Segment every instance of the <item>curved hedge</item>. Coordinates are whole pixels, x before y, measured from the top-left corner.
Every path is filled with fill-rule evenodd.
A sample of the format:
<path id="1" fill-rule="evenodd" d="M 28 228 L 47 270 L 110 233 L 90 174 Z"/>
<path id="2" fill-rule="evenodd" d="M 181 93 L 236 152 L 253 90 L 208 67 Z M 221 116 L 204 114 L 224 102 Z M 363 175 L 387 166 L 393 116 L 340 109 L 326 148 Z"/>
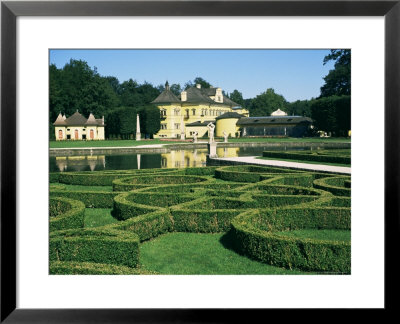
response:
<path id="1" fill-rule="evenodd" d="M 81 201 L 69 199 L 58 197 L 50 197 L 49 202 L 49 217 L 50 215 L 49 230 L 54 231 L 64 229 L 79 228 L 83 228 L 84 224 L 85 206 Z"/>
<path id="2" fill-rule="evenodd" d="M 205 182 L 209 180 L 209 179 L 203 176 L 177 175 L 149 175 L 145 176 L 126 177 L 121 179 L 115 179 L 112 183 L 113 187 L 113 191 L 129 191 L 140 188 L 160 185 L 169 184 L 185 184 L 192 183 Z"/>
<path id="3" fill-rule="evenodd" d="M 322 178 L 314 180 L 313 185 L 314 183 L 314 187 L 320 189 L 328 191 L 338 196 L 343 196 L 350 197 L 351 195 L 351 189 L 349 184 L 348 184 L 350 181 L 350 177 L 346 176 L 338 176 L 336 177 Z"/>
<path id="4" fill-rule="evenodd" d="M 232 228 L 230 234 L 234 236 L 235 248 L 238 252 L 274 266 L 300 269 L 310 271 L 328 271 L 346 273 L 350 273 L 351 265 L 351 246 L 349 242 L 320 240 L 305 238 L 295 238 L 288 236 L 276 235 L 275 232 L 302 229 L 335 229 L 350 230 L 350 210 L 345 208 L 286 209 L 288 208 L 272 210 L 260 210 L 244 213 L 232 221 Z"/>
<path id="5" fill-rule="evenodd" d="M 227 232 L 234 236 L 237 251 L 247 256 L 276 266 L 306 270 L 350 273 L 350 243 L 326 241 L 285 236 L 285 231 L 300 229 L 335 229 L 350 230 L 350 181 L 350 177 L 337 176 L 278 168 L 242 165 L 210 168 L 164 169 L 141 172 L 123 171 L 81 172 L 58 176 L 59 182 L 80 184 L 76 188 L 53 182 L 50 188 L 51 199 L 57 196 L 81 201 L 81 207 L 112 208 L 112 214 L 119 222 L 92 229 L 66 230 L 61 226 L 50 234 L 50 257 L 56 273 L 95 273 L 92 263 L 99 264 L 99 272 L 119 273 L 117 267 L 113 270 L 103 264 L 127 267 L 139 267 L 139 243 L 169 232 L 191 232 L 204 233 Z M 111 184 L 114 191 L 84 190 L 83 185 Z M 131 270 L 121 269 L 127 274 Z"/>

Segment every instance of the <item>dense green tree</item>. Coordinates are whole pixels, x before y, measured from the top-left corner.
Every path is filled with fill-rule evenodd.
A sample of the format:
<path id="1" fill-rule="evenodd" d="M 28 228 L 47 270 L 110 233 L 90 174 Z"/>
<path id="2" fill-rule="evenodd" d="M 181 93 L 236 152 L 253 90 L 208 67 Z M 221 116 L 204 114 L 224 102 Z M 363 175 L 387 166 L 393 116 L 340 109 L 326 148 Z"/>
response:
<path id="1" fill-rule="evenodd" d="M 64 113 L 68 116 L 72 115 L 78 109 L 83 115 L 88 116 L 91 111 L 98 118 L 106 113 L 106 111 L 113 108 L 119 104 L 118 96 L 114 91 L 107 79 L 100 76 L 95 69 L 91 69 L 86 62 L 78 60 L 72 60 L 61 69 L 57 69 L 56 65 L 50 65 L 49 72 L 50 85 L 49 106 L 50 104 L 49 120 L 52 124 L 60 112 Z"/>
<path id="2" fill-rule="evenodd" d="M 350 108 L 350 96 L 331 96 L 329 97 L 321 98 L 312 102 L 311 106 L 311 110 L 312 118 L 317 129 L 327 132 L 332 132 L 334 136 L 347 136 L 347 132 L 351 129 Z"/>
<path id="3" fill-rule="evenodd" d="M 251 116 L 268 116 L 274 111 L 278 109 L 285 111 L 287 110 L 287 102 L 283 96 L 275 93 L 274 89 L 270 88 L 266 90 L 266 91 L 252 99 L 250 103 L 249 110 Z"/>
<path id="4" fill-rule="evenodd" d="M 239 104 L 240 106 L 245 107 L 245 102 L 243 98 L 242 93 L 235 89 L 229 96 L 230 99 L 235 102 Z"/>
<path id="5" fill-rule="evenodd" d="M 170 87 L 171 92 L 172 92 L 177 96 L 181 95 L 180 94 L 183 90 L 180 85 L 181 84 L 172 84 Z"/>
<path id="6" fill-rule="evenodd" d="M 323 65 L 330 61 L 335 61 L 334 69 L 329 71 L 328 75 L 324 77 L 325 83 L 321 88 L 321 93 L 320 97 L 327 97 L 335 95 L 351 95 L 351 50 L 340 49 L 342 50 L 331 50 L 331 53 L 324 58 Z"/>
<path id="7" fill-rule="evenodd" d="M 152 137 L 152 135 L 157 133 L 160 129 L 160 110 L 156 107 L 152 105 L 147 105 L 140 110 L 141 134 L 142 133 L 146 134 Z"/>
<path id="8" fill-rule="evenodd" d="M 196 84 L 200 84 L 202 88 L 210 88 L 212 85 L 208 82 L 207 81 L 200 77 L 197 77 L 195 78 L 193 83 L 196 85 Z"/>
<path id="9" fill-rule="evenodd" d="M 119 133 L 122 137 L 124 139 L 133 139 L 135 136 L 136 132 L 137 114 L 139 113 L 138 109 L 137 109 L 133 107 L 125 107 L 127 108 L 120 109 L 117 113 L 119 121 Z"/>
<path id="10" fill-rule="evenodd" d="M 313 99 L 309 100 L 298 100 L 294 102 L 290 103 L 288 103 L 287 107 L 287 111 L 288 115 L 300 116 L 311 117 L 311 104 L 313 100 Z"/>

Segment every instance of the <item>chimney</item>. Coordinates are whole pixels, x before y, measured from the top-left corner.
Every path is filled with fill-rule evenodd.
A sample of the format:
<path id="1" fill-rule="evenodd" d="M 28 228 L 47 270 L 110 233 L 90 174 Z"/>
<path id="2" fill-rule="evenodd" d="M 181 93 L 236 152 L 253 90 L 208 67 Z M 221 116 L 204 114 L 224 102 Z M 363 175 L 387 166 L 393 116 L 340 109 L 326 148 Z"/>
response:
<path id="1" fill-rule="evenodd" d="M 201 89 L 201 84 L 196 84 L 196 88 Z"/>
<path id="2" fill-rule="evenodd" d="M 102 123 L 104 126 L 104 116 L 102 116 Z"/>
<path id="3" fill-rule="evenodd" d="M 185 91 L 181 92 L 181 101 L 187 101 L 187 93 L 188 92 Z"/>

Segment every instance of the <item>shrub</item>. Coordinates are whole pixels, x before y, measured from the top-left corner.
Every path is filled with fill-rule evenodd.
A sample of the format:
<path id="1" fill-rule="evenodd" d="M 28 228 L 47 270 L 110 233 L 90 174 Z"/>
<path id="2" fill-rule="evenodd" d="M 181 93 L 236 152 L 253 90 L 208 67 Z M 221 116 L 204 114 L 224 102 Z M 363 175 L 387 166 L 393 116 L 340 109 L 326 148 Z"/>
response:
<path id="1" fill-rule="evenodd" d="M 318 208 L 310 209 L 283 208 L 272 210 L 260 210 L 244 213 L 233 220 L 230 235 L 234 236 L 235 248 L 240 253 L 275 266 L 315 271 L 328 271 L 350 273 L 350 260 L 351 248 L 350 243 L 346 242 L 327 241 L 304 238 L 295 238 L 287 236 L 276 235 L 275 232 L 299 229 L 339 229 L 350 230 L 350 210 L 346 208 Z"/>
<path id="2" fill-rule="evenodd" d="M 127 232 L 110 229 L 83 229 L 77 230 L 72 230 L 56 231 L 50 233 L 50 261 L 66 261 L 89 262 L 122 265 L 130 267 L 137 267 L 139 262 L 139 239 L 136 234 Z"/>
<path id="3" fill-rule="evenodd" d="M 152 272 L 140 269 L 127 267 L 128 266 L 120 266 L 116 265 L 87 262 L 61 261 L 50 261 L 49 274 L 66 275 L 128 275 L 151 274 L 156 274 Z"/>
<path id="4" fill-rule="evenodd" d="M 84 218 L 85 208 L 84 204 L 80 201 L 70 199 L 62 198 L 50 197 L 49 204 L 49 215 L 50 217 L 49 230 L 52 231 L 64 229 L 78 228 L 82 228 L 84 225 Z"/>
<path id="5" fill-rule="evenodd" d="M 320 189 L 328 191 L 338 196 L 345 196 L 350 197 L 351 195 L 351 189 L 345 187 L 345 182 L 350 180 L 350 178 L 346 176 L 337 176 L 339 177 L 335 177 L 323 178 L 314 180 L 314 187 Z"/>

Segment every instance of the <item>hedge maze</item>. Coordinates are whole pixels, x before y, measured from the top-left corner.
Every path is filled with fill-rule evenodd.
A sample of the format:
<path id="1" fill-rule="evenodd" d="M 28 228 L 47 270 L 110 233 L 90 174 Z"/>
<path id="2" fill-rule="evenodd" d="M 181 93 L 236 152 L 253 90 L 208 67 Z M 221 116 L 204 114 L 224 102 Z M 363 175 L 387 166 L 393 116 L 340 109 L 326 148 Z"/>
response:
<path id="1" fill-rule="evenodd" d="M 50 197 L 49 210 L 50 217 L 49 254 L 51 274 L 149 274 L 140 267 L 140 243 L 170 232 L 215 233 L 226 233 L 235 252 L 266 264 L 289 269 L 297 269 L 308 272 L 349 274 L 351 270 L 350 240 L 341 240 L 330 234 L 340 230 L 350 234 L 351 224 L 350 200 L 351 180 L 348 176 L 290 170 L 281 168 L 242 165 L 236 166 L 176 169 L 160 169 L 58 173 L 50 173 Z M 110 208 L 114 223 L 86 229 L 84 222 L 85 208 Z"/>

